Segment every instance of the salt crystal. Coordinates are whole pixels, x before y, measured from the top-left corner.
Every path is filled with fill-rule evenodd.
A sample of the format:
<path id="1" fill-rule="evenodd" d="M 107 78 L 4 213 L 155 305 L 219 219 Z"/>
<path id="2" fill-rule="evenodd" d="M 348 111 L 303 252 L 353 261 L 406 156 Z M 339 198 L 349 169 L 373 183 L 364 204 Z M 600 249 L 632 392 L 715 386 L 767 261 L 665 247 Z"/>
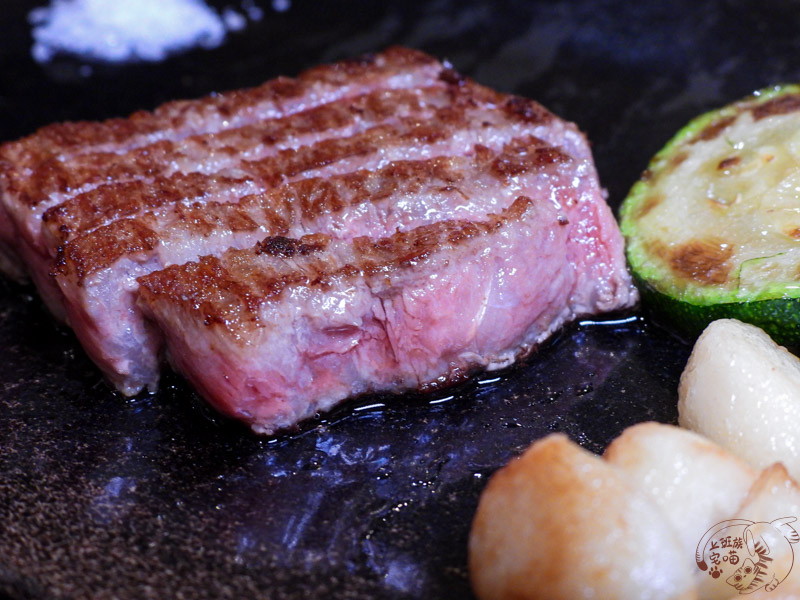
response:
<path id="1" fill-rule="evenodd" d="M 239 30 L 245 26 L 244 18 L 231 10 L 226 11 L 224 19 L 200 0 L 53 0 L 49 6 L 31 11 L 29 18 L 34 27 L 32 55 L 38 62 L 47 62 L 59 51 L 90 58 L 113 62 L 132 60 L 159 61 L 171 53 L 197 46 L 212 48 L 221 44 L 228 30 Z"/>

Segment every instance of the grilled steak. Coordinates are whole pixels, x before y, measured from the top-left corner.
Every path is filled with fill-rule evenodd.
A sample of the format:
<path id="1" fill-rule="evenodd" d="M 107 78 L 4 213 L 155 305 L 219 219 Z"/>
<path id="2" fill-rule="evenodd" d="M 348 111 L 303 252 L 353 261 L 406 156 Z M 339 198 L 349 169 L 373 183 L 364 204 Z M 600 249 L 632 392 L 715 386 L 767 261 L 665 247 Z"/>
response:
<path id="1" fill-rule="evenodd" d="M 180 153 L 183 140 L 199 134 L 209 136 L 269 119 L 278 119 L 325 104 L 381 90 L 425 87 L 435 84 L 442 69 L 440 62 L 423 53 L 403 48 L 392 48 L 381 54 L 314 68 L 294 79 L 281 77 L 255 88 L 214 95 L 198 100 L 169 102 L 152 112 L 141 111 L 125 119 L 113 119 L 103 122 L 82 122 L 51 125 L 26 138 L 0 146 L 0 189 L 2 196 L 0 215 L 0 265 L 6 273 L 19 278 L 27 270 L 55 314 L 64 317 L 59 305 L 48 289 L 52 286 L 47 280 L 49 255 L 41 240 L 41 217 L 46 210 L 97 184 L 100 180 L 88 174 L 74 176 L 77 181 L 86 178 L 92 183 L 86 186 L 71 187 L 61 176 L 61 164 L 87 154 L 81 168 L 86 172 L 104 163 L 109 153 L 127 154 L 135 159 L 135 149 L 145 149 L 154 144 L 166 162 L 173 159 L 167 148 Z"/>
<path id="2" fill-rule="evenodd" d="M 53 313 L 70 323 L 89 355 L 123 394 L 156 389 L 165 341 L 170 359 L 219 410 L 247 421 L 256 431 L 273 432 L 356 393 L 432 387 L 458 380 L 473 369 L 506 366 L 575 316 L 630 306 L 637 297 L 625 268 L 621 238 L 598 183 L 588 144 L 577 129 L 534 102 L 495 92 L 462 77 L 423 53 L 396 48 L 374 56 L 314 69 L 294 79 L 279 78 L 258 88 L 173 104 L 123 120 L 50 126 L 23 140 L 0 146 L 0 181 L 4 214 L 0 224 L 0 268 L 20 274 L 18 256 Z"/>
<path id="3" fill-rule="evenodd" d="M 520 196 L 509 208 L 478 221 L 451 220 L 425 225 L 378 240 L 361 237 L 351 241 L 334 241 L 320 233 L 297 239 L 269 237 L 250 250 L 229 250 L 220 258 L 208 257 L 141 277 L 140 302 L 165 332 L 172 361 L 219 410 L 249 423 L 256 432 L 271 433 L 327 408 L 352 394 L 442 386 L 464 378 L 475 366 L 490 369 L 507 366 L 587 306 L 599 311 L 618 307 L 631 301 L 631 291 L 620 274 L 625 265 L 606 265 L 607 274 L 600 286 L 582 286 L 586 273 L 580 265 L 581 240 L 569 241 L 573 232 L 559 203 Z M 614 228 L 609 213 L 604 210 L 596 226 Z"/>
<path id="4" fill-rule="evenodd" d="M 423 224 L 451 218 L 483 218 L 487 211 L 505 209 L 521 192 L 549 194 L 557 182 L 561 190 L 571 189 L 570 181 L 575 173 L 570 157 L 534 138 L 516 141 L 497 152 L 479 144 L 471 157 L 451 156 L 415 161 L 394 161 L 382 168 L 301 180 L 229 204 L 213 202 L 172 205 L 163 210 L 121 219 L 77 237 L 63 246 L 58 260 L 56 280 L 64 296 L 67 315 L 85 349 L 119 389 L 133 394 L 144 386 L 155 387 L 159 375 L 158 355 L 163 335 L 144 320 L 136 304 L 137 277 L 173 264 L 180 264 L 204 255 L 220 255 L 228 248 L 250 248 L 268 234 L 295 237 L 322 232 L 342 240 L 362 236 L 379 238 Z M 401 155 L 414 154 L 404 144 Z"/>

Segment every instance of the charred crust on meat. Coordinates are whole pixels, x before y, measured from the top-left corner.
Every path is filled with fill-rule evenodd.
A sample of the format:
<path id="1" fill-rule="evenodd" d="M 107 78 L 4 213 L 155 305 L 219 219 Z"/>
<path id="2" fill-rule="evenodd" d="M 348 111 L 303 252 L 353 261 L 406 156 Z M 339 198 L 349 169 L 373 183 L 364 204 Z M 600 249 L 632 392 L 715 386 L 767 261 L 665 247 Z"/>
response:
<path id="1" fill-rule="evenodd" d="M 376 152 L 387 139 L 398 145 L 413 143 L 434 143 L 448 138 L 452 133 L 449 127 L 468 127 L 469 123 L 463 108 L 445 107 L 435 113 L 433 122 L 415 123 L 415 117 L 404 118 L 399 125 L 379 125 L 346 139 L 327 139 L 313 145 L 297 149 L 280 150 L 276 155 L 253 161 L 246 161 L 241 164 L 242 176 L 235 179 L 219 175 L 208 175 L 198 172 L 187 174 L 177 173 L 168 177 L 156 176 L 151 182 L 133 181 L 105 185 L 70 199 L 63 206 L 71 206 L 69 210 L 50 213 L 53 221 L 68 222 L 74 225 L 69 231 L 72 236 L 87 227 L 92 227 L 112 219 L 174 203 L 215 194 L 237 186 L 261 186 L 272 187 L 278 185 L 287 177 L 292 177 L 309 170 L 322 168 L 349 157 L 364 156 Z M 482 149 L 477 149 L 478 156 L 482 156 Z M 402 127 L 409 127 L 404 133 Z"/>
<path id="2" fill-rule="evenodd" d="M 450 232 L 447 237 L 447 242 L 452 245 L 456 245 L 473 237 L 480 235 L 480 228 L 473 223 L 466 222 L 463 226 Z"/>
<path id="3" fill-rule="evenodd" d="M 355 277 L 361 274 L 363 272 L 358 268 L 351 264 L 346 264 L 339 269 L 340 274 L 346 277 Z"/>
<path id="4" fill-rule="evenodd" d="M 300 242 L 298 240 L 281 236 L 271 236 L 257 243 L 256 248 L 256 255 L 267 254 L 271 256 L 277 256 L 287 258 L 292 257 L 297 251 L 297 247 Z"/>
<path id="5" fill-rule="evenodd" d="M 41 128 L 35 133 L 21 140 L 4 144 L 0 149 L 1 156 L 16 165 L 11 176 L 16 178 L 21 171 L 61 154 L 70 153 L 75 148 L 124 143 L 132 137 L 143 136 L 158 130 L 180 129 L 193 120 L 214 113 L 223 116 L 242 112 L 263 102 L 279 104 L 284 100 L 298 97 L 308 92 L 317 84 L 335 84 L 342 81 L 342 75 L 363 76 L 368 78 L 382 74 L 390 74 L 411 68 L 440 70 L 438 61 L 424 53 L 410 49 L 392 47 L 375 56 L 310 68 L 295 79 L 280 76 L 254 88 L 235 90 L 219 94 L 215 93 L 196 100 L 179 100 L 166 103 L 151 112 L 138 111 L 127 118 L 115 118 L 100 122 L 82 122 L 60 123 Z"/>
<path id="6" fill-rule="evenodd" d="M 396 161 L 377 171 L 364 170 L 332 177 L 303 179 L 263 193 L 245 196 L 237 203 L 206 202 L 176 203 L 170 211 L 162 214 L 169 218 L 161 228 L 153 212 L 115 222 L 77 237 L 71 247 L 70 260 L 82 260 L 84 276 L 110 266 L 128 251 L 140 252 L 141 248 L 131 245 L 129 236 L 108 234 L 118 228 L 146 230 L 155 226 L 165 237 L 189 235 L 211 236 L 216 232 L 256 232 L 264 228 L 271 237 L 281 236 L 288 239 L 290 230 L 303 222 L 311 222 L 325 215 L 336 215 L 345 211 L 347 207 L 390 200 L 393 196 L 413 194 L 456 194 L 469 201 L 472 189 L 462 190 L 467 173 L 484 171 L 493 175 L 491 158 L 499 155 L 484 147 L 477 149 L 481 157 L 438 157 L 421 161 Z M 525 160 L 536 162 L 537 139 L 516 140 L 506 146 Z M 261 253 L 296 253 L 298 248 L 273 243 L 261 249 Z M 105 251 L 88 258 L 82 258 L 95 247 L 92 236 L 103 235 Z M 308 239 L 304 238 L 303 252 L 312 248 Z M 503 168 L 502 172 L 518 174 L 522 170 Z"/>
<path id="7" fill-rule="evenodd" d="M 286 138 L 289 134 L 308 133 L 333 129 L 352 121 L 353 115 L 363 113 L 366 107 L 375 113 L 368 118 L 379 120 L 406 106 L 420 110 L 421 106 L 418 94 L 412 91 L 402 89 L 377 91 L 356 97 L 346 104 L 334 103 L 311 108 L 279 119 L 271 119 L 258 123 L 214 133 L 191 136 L 180 145 L 164 140 L 122 154 L 108 153 L 88 153 L 69 160 L 80 160 L 79 164 L 91 165 L 91 169 L 78 170 L 70 179 L 72 187 L 78 187 L 90 181 L 83 175 L 108 173 L 109 180 L 118 180 L 123 176 L 143 175 L 148 174 L 156 175 L 166 162 L 165 157 L 173 153 L 180 157 L 185 145 L 209 148 L 213 138 L 216 155 L 235 156 L 239 150 L 235 144 L 240 144 L 245 137 L 251 144 L 255 139 L 267 143 L 275 143 Z M 54 173 L 47 174 L 46 169 L 51 160 L 45 160 L 37 169 L 44 191 L 60 184 Z M 428 88 L 427 93 L 436 94 L 442 92 L 436 88 Z M 63 170 L 63 165 L 57 160 L 53 166 Z M 234 146 L 224 145 L 227 139 L 233 140 Z M 127 168 L 120 170 L 120 163 L 128 163 Z"/>
<path id="8" fill-rule="evenodd" d="M 446 139 L 449 134 L 444 128 L 437 124 L 419 123 L 412 128 L 405 136 L 406 138 L 427 144 L 431 144 Z M 445 117 L 454 121 L 461 120 L 451 113 Z"/>
<path id="9" fill-rule="evenodd" d="M 487 164 L 494 158 L 495 154 L 491 149 L 484 145 L 480 144 L 476 144 L 474 147 L 474 152 L 476 159 L 477 163 Z"/>
<path id="10" fill-rule="evenodd" d="M 559 163 L 570 163 L 573 158 L 558 148 L 550 146 L 536 148 L 511 146 L 503 154 L 492 162 L 492 172 L 499 177 L 513 177 L 534 169 L 540 168 Z"/>
<path id="11" fill-rule="evenodd" d="M 505 102 L 504 107 L 507 113 L 517 117 L 528 123 L 534 124 L 544 122 L 550 119 L 552 115 L 549 111 L 535 101 L 519 96 L 512 96 Z"/>
<path id="12" fill-rule="evenodd" d="M 463 75 L 452 68 L 446 68 L 440 73 L 439 78 L 440 80 L 451 85 L 459 86 L 463 86 L 467 82 L 467 78 Z"/>
<path id="13" fill-rule="evenodd" d="M 298 182 L 294 185 L 290 184 L 286 189 L 291 189 L 299 203 L 303 217 L 307 219 L 313 219 L 325 214 L 332 214 L 343 210 L 347 204 L 342 195 L 329 181 L 318 178 L 313 178 Z M 359 177 L 355 176 L 350 179 L 351 185 L 359 188 L 360 182 L 354 181 Z"/>
<path id="14" fill-rule="evenodd" d="M 203 312 L 203 324 L 206 326 L 210 326 L 218 324 L 224 324 L 225 320 L 220 316 L 211 312 L 206 308 Z"/>
<path id="15" fill-rule="evenodd" d="M 329 237 L 319 234 L 305 236 L 299 240 L 277 236 L 263 240 L 256 250 L 230 250 L 219 258 L 208 256 L 184 265 L 176 265 L 139 278 L 142 292 L 148 303 L 156 303 L 162 300 L 179 305 L 195 314 L 200 321 L 209 326 L 225 324 L 217 330 L 236 340 L 244 340 L 248 329 L 265 326 L 259 316 L 264 305 L 276 300 L 288 289 L 299 286 L 324 289 L 328 286 L 357 277 L 367 277 L 373 284 L 391 288 L 393 272 L 415 267 L 439 255 L 448 261 L 447 252 L 473 239 L 496 231 L 510 221 L 519 220 L 533 201 L 529 197 L 519 196 L 511 206 L 498 215 L 487 215 L 486 222 L 446 221 L 426 225 L 377 240 L 363 237 L 352 240 L 352 252 L 343 263 L 337 251 L 330 251 Z M 284 261 L 288 254 L 298 264 L 282 265 L 273 261 Z M 302 245 L 315 250 L 303 255 Z"/>
<path id="16" fill-rule="evenodd" d="M 549 146 L 550 147 L 537 148 L 534 152 L 534 164 L 540 166 L 561 163 L 567 163 L 572 161 L 573 159 L 570 155 L 555 147 Z"/>
<path id="17" fill-rule="evenodd" d="M 275 257 L 287 258 L 291 258 L 297 255 L 304 256 L 324 250 L 327 245 L 327 236 L 315 235 L 317 236 L 306 236 L 302 239 L 297 239 L 280 236 L 274 236 L 268 237 L 256 244 L 255 251 L 256 255 L 264 254 Z"/>
<path id="18" fill-rule="evenodd" d="M 302 87 L 301 83 L 297 80 L 284 76 L 280 76 L 265 84 L 265 86 L 274 97 L 291 97 L 299 95 L 301 93 Z"/>
<path id="19" fill-rule="evenodd" d="M 143 223 L 132 220 L 121 220 L 100 228 L 89 235 L 79 237 L 59 247 L 57 258 L 54 265 L 54 273 L 64 275 L 73 274 L 79 286 L 86 277 L 123 256 L 133 256 L 139 253 L 151 252 L 161 243 L 158 234 Z"/>
<path id="20" fill-rule="evenodd" d="M 384 60 L 390 60 L 399 64 L 404 64 L 408 66 L 429 64 L 434 65 L 439 65 L 438 61 L 427 53 L 415 49 L 402 46 L 390 46 L 384 50 L 381 54 Z"/>
<path id="21" fill-rule="evenodd" d="M 279 78 L 256 88 L 213 95 L 199 102 L 177 101 L 114 123 L 65 125 L 24 144 L 0 146 L 0 161 L 12 156 L 12 173 L 0 173 L 8 188 L 24 184 L 23 172 L 39 172 L 13 201 L 16 218 L 18 198 L 40 203 L 36 218 L 58 200 L 63 204 L 45 215 L 43 238 L 25 240 L 48 253 L 58 246 L 55 270 L 71 320 L 92 312 L 85 335 L 101 349 L 101 367 L 116 376 L 122 360 L 153 370 L 129 350 L 140 341 L 135 334 L 151 318 L 165 335 L 173 361 L 184 368 L 235 380 L 233 371 L 215 373 L 195 362 L 197 354 L 233 352 L 237 343 L 245 353 L 265 343 L 281 353 L 289 347 L 270 343 L 282 328 L 297 331 L 298 317 L 319 320 L 307 331 L 345 337 L 365 332 L 381 344 L 400 308 L 375 302 L 421 290 L 468 292 L 465 307 L 488 300 L 491 271 L 512 251 L 517 258 L 543 244 L 569 241 L 570 201 L 602 202 L 585 139 L 574 128 L 531 100 L 504 95 L 479 85 L 425 54 L 401 49 L 391 50 L 309 70 L 294 79 Z M 449 371 L 415 375 L 435 387 L 467 376 L 468 367 L 454 351 L 439 358 Z M 331 325 L 331 304 L 336 323 L 363 307 L 373 312 L 357 325 Z M 246 389 L 261 394 L 267 387 L 244 382 Z M 235 366 L 250 377 L 247 359 Z M 388 354 L 401 361 L 398 342 Z M 539 283 L 538 271 L 522 285 Z M 504 276 L 501 285 L 519 283 Z M 14 225 L 28 233 L 28 222 Z M 237 354 L 219 362 L 235 363 Z"/>
<path id="22" fill-rule="evenodd" d="M 50 277 L 54 277 L 61 273 L 65 272 L 66 268 L 65 252 L 63 246 L 59 246 L 57 249 L 56 256 L 53 262 L 53 264 L 49 272 Z"/>

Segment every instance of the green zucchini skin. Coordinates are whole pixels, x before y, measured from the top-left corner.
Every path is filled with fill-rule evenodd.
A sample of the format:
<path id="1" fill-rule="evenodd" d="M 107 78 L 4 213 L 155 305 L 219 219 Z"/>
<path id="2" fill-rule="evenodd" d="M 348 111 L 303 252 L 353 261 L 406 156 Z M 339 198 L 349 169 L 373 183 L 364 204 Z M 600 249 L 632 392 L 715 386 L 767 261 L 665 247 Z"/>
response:
<path id="1" fill-rule="evenodd" d="M 680 129 L 653 158 L 639 181 L 635 183 L 620 208 L 620 228 L 626 240 L 626 254 L 645 309 L 670 328 L 685 337 L 694 339 L 711 321 L 722 318 L 734 318 L 760 326 L 778 343 L 800 348 L 800 286 L 791 281 L 765 281 L 757 287 L 748 287 L 745 292 L 730 285 L 736 272 L 741 279 L 745 260 L 727 276 L 727 286 L 707 282 L 681 281 L 652 250 L 652 245 L 640 229 L 639 217 L 647 211 L 646 204 L 656 193 L 660 176 L 667 177 L 678 156 L 685 161 L 685 155 L 692 152 L 696 141 L 726 135 L 726 125 L 748 110 L 754 115 L 760 105 L 771 101 L 796 103 L 799 108 L 792 108 L 786 112 L 797 116 L 800 129 L 800 85 L 790 84 L 766 89 L 719 109 L 702 114 Z M 800 212 L 800 198 L 797 207 Z"/>
<path id="2" fill-rule="evenodd" d="M 720 319 L 730 318 L 753 324 L 761 328 L 777 343 L 794 348 L 800 348 L 800 300 L 795 298 L 782 298 L 749 302 L 732 302 L 704 305 L 700 305 L 674 298 L 657 290 L 651 285 L 634 274 L 633 280 L 639 289 L 642 307 L 658 322 L 673 330 L 688 342 L 693 342 L 711 322 Z"/>

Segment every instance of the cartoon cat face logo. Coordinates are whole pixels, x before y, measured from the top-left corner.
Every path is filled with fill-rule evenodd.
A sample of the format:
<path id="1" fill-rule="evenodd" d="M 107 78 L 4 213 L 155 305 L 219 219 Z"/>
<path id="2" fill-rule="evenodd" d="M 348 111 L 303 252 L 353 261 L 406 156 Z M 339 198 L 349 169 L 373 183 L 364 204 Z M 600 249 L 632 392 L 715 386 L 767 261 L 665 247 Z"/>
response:
<path id="1" fill-rule="evenodd" d="M 762 585 L 763 577 L 759 577 L 759 574 L 763 574 L 760 569 L 750 558 L 744 560 L 743 565 L 736 570 L 733 575 L 726 580 L 728 584 L 740 591 L 747 590 L 752 586 L 754 590 Z"/>
<path id="2" fill-rule="evenodd" d="M 740 519 L 736 519 L 720 522 L 709 529 L 697 545 L 696 560 L 699 569 L 707 572 L 714 580 L 728 574 L 724 581 L 742 594 L 749 594 L 763 587 L 766 592 L 774 590 L 788 575 L 792 568 L 794 560 L 792 545 L 800 542 L 800 536 L 789 523 L 796 521 L 796 517 L 785 517 L 768 522 L 756 522 Z M 713 566 L 709 570 L 709 562 Z"/>

